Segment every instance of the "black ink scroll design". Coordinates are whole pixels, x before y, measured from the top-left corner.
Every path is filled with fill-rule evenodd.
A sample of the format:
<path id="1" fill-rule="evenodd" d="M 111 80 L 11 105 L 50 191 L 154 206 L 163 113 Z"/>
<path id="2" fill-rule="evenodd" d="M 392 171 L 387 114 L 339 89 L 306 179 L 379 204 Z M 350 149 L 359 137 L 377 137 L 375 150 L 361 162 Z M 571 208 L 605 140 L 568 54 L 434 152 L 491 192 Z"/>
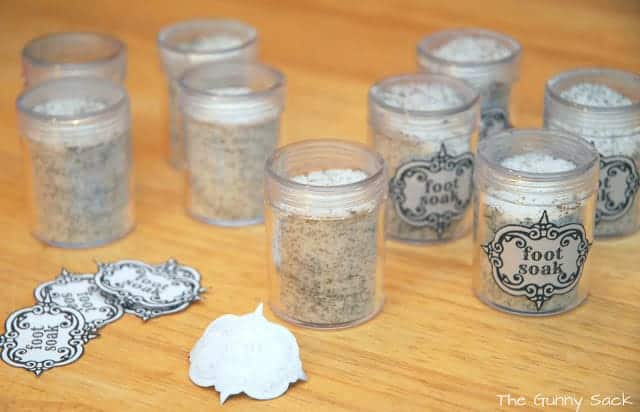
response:
<path id="1" fill-rule="evenodd" d="M 81 313 L 72 308 L 60 306 L 52 302 L 48 292 L 43 301 L 31 307 L 21 309 L 11 314 L 5 324 L 5 333 L 0 337 L 1 357 L 4 362 L 11 366 L 25 369 L 33 373 L 37 376 L 52 368 L 66 365 L 74 362 L 80 358 L 84 352 L 84 344 L 95 337 L 95 331 L 85 328 L 85 322 Z"/>
<path id="2" fill-rule="evenodd" d="M 573 223 L 560 226 L 549 222 L 547 212 L 544 211 L 539 221 L 531 226 L 517 225 L 506 225 L 499 229 L 489 243 L 481 246 L 487 256 L 491 266 L 493 278 L 502 291 L 513 296 L 524 296 L 535 304 L 537 311 L 541 310 L 544 304 L 554 296 L 567 293 L 575 287 L 580 279 L 591 243 L 587 240 L 584 228 L 581 224 Z M 522 257 L 526 248 L 535 251 L 545 251 L 559 250 L 562 257 L 557 259 L 555 263 L 559 273 L 543 274 L 522 273 L 518 270 L 523 262 Z M 505 244 L 513 245 L 517 252 L 517 256 L 512 253 L 506 254 Z M 566 271 L 567 267 L 576 269 Z"/>
<path id="3" fill-rule="evenodd" d="M 453 220 L 461 219 L 469 205 L 471 197 L 471 181 L 470 177 L 473 171 L 473 155 L 467 152 L 456 156 L 449 155 L 444 144 L 442 144 L 438 153 L 434 156 L 427 160 L 415 160 L 407 162 L 397 169 L 394 176 L 389 183 L 389 189 L 390 197 L 394 204 L 396 212 L 401 219 L 410 225 L 420 227 L 429 227 L 435 230 L 439 238 L 449 226 Z M 461 179 L 467 175 L 467 183 L 455 190 L 450 191 L 451 201 L 435 206 L 429 204 L 427 189 L 428 180 L 439 184 L 456 179 Z M 420 183 L 419 202 L 413 207 L 408 207 L 406 203 L 408 198 L 408 188 L 407 181 L 412 179 Z"/>
<path id="4" fill-rule="evenodd" d="M 85 327 L 91 330 L 100 328 L 121 318 L 124 313 L 124 309 L 118 300 L 114 296 L 106 294 L 99 289 L 95 283 L 93 274 L 73 274 L 64 269 L 62 269 L 59 275 L 52 281 L 44 283 L 37 287 L 34 293 L 36 300 L 43 301 L 47 293 L 50 293 L 52 301 L 62 306 L 70 306 L 82 313 L 85 319 L 86 323 Z M 72 299 L 65 300 L 69 295 Z"/>
<path id="5" fill-rule="evenodd" d="M 600 155 L 600 171 L 598 201 L 596 212 L 596 225 L 602 221 L 611 221 L 616 220 L 625 214 L 632 206 L 637 193 L 640 188 L 640 176 L 632 158 L 625 156 L 606 156 Z M 623 176 L 622 186 L 611 182 L 619 182 L 619 176 Z"/>
<path id="6" fill-rule="evenodd" d="M 141 262 L 124 260 L 116 263 L 109 263 L 99 264 L 99 269 L 95 277 L 96 283 L 100 289 L 107 293 L 118 297 L 126 308 L 138 305 L 143 305 L 150 309 L 163 309 L 169 306 L 174 306 L 193 301 L 200 291 L 199 281 L 194 278 L 180 276 L 178 272 L 167 272 Z"/>

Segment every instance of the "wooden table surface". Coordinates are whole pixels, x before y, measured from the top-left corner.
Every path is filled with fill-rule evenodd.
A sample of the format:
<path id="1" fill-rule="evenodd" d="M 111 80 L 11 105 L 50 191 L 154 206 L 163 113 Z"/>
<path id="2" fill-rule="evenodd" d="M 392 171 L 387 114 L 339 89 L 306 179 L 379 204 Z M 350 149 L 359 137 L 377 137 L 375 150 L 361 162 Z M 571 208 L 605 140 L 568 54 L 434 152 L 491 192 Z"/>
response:
<path id="1" fill-rule="evenodd" d="M 214 228 L 189 219 L 182 208 L 183 178 L 166 162 L 167 134 L 166 84 L 159 63 L 154 37 L 161 27 L 176 20 L 204 16 L 229 16 L 242 19 L 259 28 L 261 60 L 282 69 L 288 77 L 288 100 L 283 122 L 283 143 L 314 137 L 334 137 L 366 141 L 366 94 L 370 84 L 383 76 L 414 70 L 416 41 L 430 32 L 450 27 L 479 26 L 509 33 L 523 43 L 522 79 L 516 88 L 512 111 L 517 126 L 541 126 L 544 81 L 555 73 L 572 67 L 600 65 L 640 71 L 640 1 L 625 1 L 392 1 L 291 0 L 283 1 L 17 1 L 0 2 L 0 136 L 0 228 L 0 317 L 33 303 L 33 288 L 57 275 L 61 267 L 78 272 L 94 272 L 95 262 L 131 258 L 158 263 L 172 257 L 199 269 L 208 290 L 203 301 L 183 312 L 144 323 L 129 315 L 105 328 L 77 363 L 50 371 L 37 378 L 29 372 L 0 364 L 0 411 L 191 411 L 220 409 L 217 392 L 192 385 L 188 377 L 188 353 L 206 325 L 221 314 L 251 312 L 266 295 L 264 226 L 235 229 Z M 386 304 L 381 315 L 363 326 L 337 332 L 315 331 L 288 326 L 298 339 L 308 382 L 294 385 L 282 398 L 257 402 L 242 395 L 229 398 L 224 410 L 318 410 L 415 411 L 576 410 L 575 406 L 534 408 L 535 394 L 584 396 L 581 410 L 640 411 L 640 234 L 620 240 L 596 243 L 590 256 L 594 285 L 587 303 L 565 315 L 540 319 L 509 316 L 486 307 L 470 291 L 471 237 L 443 245 L 416 248 L 388 241 L 385 280 Z M 40 244 L 29 235 L 22 156 L 13 101 L 21 89 L 19 54 L 24 42 L 46 31 L 110 31 L 130 46 L 128 86 L 132 100 L 136 182 L 137 227 L 131 235 L 111 245 L 90 250 L 61 250 Z M 612 409 L 589 406 L 590 395 L 617 395 L 630 394 L 633 405 Z M 526 406 L 499 407 L 498 394 L 527 397 Z M 280 322 L 267 310 L 267 318 Z"/>

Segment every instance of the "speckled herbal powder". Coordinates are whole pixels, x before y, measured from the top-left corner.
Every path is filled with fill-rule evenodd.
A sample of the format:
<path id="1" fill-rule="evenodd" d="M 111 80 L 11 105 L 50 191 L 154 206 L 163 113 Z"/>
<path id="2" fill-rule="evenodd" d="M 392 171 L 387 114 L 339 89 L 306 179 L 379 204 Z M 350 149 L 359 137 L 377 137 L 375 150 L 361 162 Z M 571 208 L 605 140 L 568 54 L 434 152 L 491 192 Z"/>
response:
<path id="1" fill-rule="evenodd" d="M 481 246 L 490 243 L 501 228 L 512 225 L 520 225 L 528 228 L 542 221 L 543 215 L 548 218 L 548 222 L 560 226 L 576 223 L 589 226 L 589 220 L 585 218 L 594 211 L 589 205 L 591 198 L 578 193 L 570 200 L 559 201 L 553 196 L 535 193 L 520 194 L 500 191 L 491 193 L 481 192 L 474 206 L 476 226 L 475 230 Z M 584 297 L 578 284 L 565 294 L 555 294 L 538 309 L 533 301 L 524 296 L 517 296 L 504 292 L 496 282 L 490 260 L 482 251 L 475 251 L 482 255 L 478 258 L 480 275 L 475 287 L 476 292 L 482 299 L 495 306 L 515 312 L 541 315 L 562 312 L 578 305 Z M 503 159 L 502 165 L 511 169 L 533 173 L 557 173 L 574 169 L 576 164 L 560 158 L 555 158 L 545 154 L 531 153 Z M 541 201 L 546 195 L 549 199 L 548 204 L 542 205 Z M 587 226 L 585 232 L 590 233 Z M 590 243 L 593 239 L 587 239 Z"/>
<path id="2" fill-rule="evenodd" d="M 453 39 L 433 51 L 434 56 L 456 63 L 475 63 L 479 64 L 499 61 L 512 55 L 512 51 L 501 43 L 491 38 L 475 36 L 470 35 Z M 494 81 L 478 84 L 472 81 L 480 96 L 481 116 L 481 121 L 480 139 L 510 126 L 509 119 L 509 103 L 511 91 L 511 83 L 500 81 L 497 77 Z"/>
<path id="3" fill-rule="evenodd" d="M 389 194 L 385 220 L 386 232 L 391 237 L 403 241 L 426 242 L 446 240 L 461 236 L 469 229 L 471 220 L 470 205 L 473 164 L 472 147 L 472 134 L 476 117 L 471 112 L 466 123 L 456 124 L 450 116 L 443 115 L 439 119 L 433 115 L 430 126 L 424 129 L 411 127 L 408 123 L 400 129 L 372 126 L 369 130 L 376 149 L 383 157 L 389 172 Z M 455 88 L 434 82 L 430 84 L 397 85 L 376 93 L 379 99 L 396 108 L 408 111 L 435 112 L 465 106 L 465 100 Z M 413 173 L 425 173 L 430 182 L 428 191 L 424 183 L 415 182 L 413 178 L 404 178 L 399 174 Z M 415 195 L 428 200 L 423 213 L 417 212 L 421 206 L 413 205 L 410 198 Z M 453 162 L 462 173 L 454 176 L 445 170 L 448 162 Z M 413 190 L 407 186 L 409 181 L 417 184 Z M 438 189 L 446 185 L 454 185 L 454 189 Z M 431 199 L 437 199 L 437 205 L 430 203 Z M 409 164 L 415 164 L 409 172 Z"/>
<path id="4" fill-rule="evenodd" d="M 191 118 L 185 117 L 186 148 L 188 189 L 187 200 L 190 214 L 201 220 L 219 224 L 237 224 L 256 223 L 262 221 L 264 212 L 264 165 L 267 158 L 276 148 L 279 135 L 279 117 L 252 124 L 229 124 L 201 121 Z"/>
<path id="5" fill-rule="evenodd" d="M 311 208 L 305 212 L 284 210 L 271 207 L 273 226 L 271 257 L 275 268 L 278 285 L 278 306 L 285 316 L 295 321 L 310 324 L 334 326 L 367 318 L 375 312 L 378 304 L 376 292 L 380 278 L 381 260 L 377 253 L 381 216 L 379 205 L 372 201 L 352 208 L 343 208 L 320 212 Z M 346 184 L 363 180 L 367 175 L 361 171 L 345 169 L 332 169 L 292 178 L 296 182 L 318 186 L 329 186 L 339 184 Z"/>
<path id="6" fill-rule="evenodd" d="M 615 129 L 608 127 L 605 121 L 595 124 L 586 122 L 580 127 L 563 122 L 559 117 L 553 122 L 553 127 L 558 127 L 584 138 L 592 143 L 600 154 L 601 173 L 595 231 L 597 236 L 614 236 L 627 233 L 640 225 L 640 203 L 637 198 L 640 190 L 640 131 L 637 127 L 631 126 L 625 130 Z M 621 108 L 632 104 L 631 100 L 617 91 L 603 84 L 593 83 L 578 83 L 560 93 L 562 98 L 584 106 L 596 108 Z M 629 181 L 624 186 L 626 190 L 611 190 L 604 187 L 607 179 L 619 179 L 618 172 L 610 175 L 608 166 L 613 162 L 620 162 L 621 157 L 626 162 L 632 164 L 636 175 L 635 183 Z M 621 204 L 627 196 L 632 204 L 622 213 L 608 213 L 606 205 L 608 195 L 615 204 Z"/>
<path id="7" fill-rule="evenodd" d="M 49 139 L 24 139 L 29 154 L 27 168 L 30 177 L 34 220 L 34 234 L 43 241 L 60 246 L 79 247 L 94 246 L 119 238 L 128 232 L 133 224 L 133 213 L 131 197 L 131 170 L 132 166 L 130 133 L 128 129 L 124 131 L 115 131 L 110 135 L 103 132 L 95 136 L 78 136 L 71 139 L 64 136 L 53 136 Z M 46 101 L 34 107 L 34 112 L 54 116 L 82 115 L 107 108 L 104 102 L 78 99 Z"/>

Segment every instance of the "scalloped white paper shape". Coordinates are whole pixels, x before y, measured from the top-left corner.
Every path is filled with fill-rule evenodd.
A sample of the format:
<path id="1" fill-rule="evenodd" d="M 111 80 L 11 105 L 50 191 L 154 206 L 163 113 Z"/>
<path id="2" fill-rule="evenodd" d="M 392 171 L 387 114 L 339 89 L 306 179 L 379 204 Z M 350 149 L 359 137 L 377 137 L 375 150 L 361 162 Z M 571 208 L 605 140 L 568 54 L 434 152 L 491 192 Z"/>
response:
<path id="1" fill-rule="evenodd" d="M 228 397 L 243 392 L 252 398 L 261 400 L 272 399 L 280 396 L 286 392 L 290 384 L 300 380 L 306 381 L 307 378 L 302 368 L 297 341 L 292 333 L 283 326 L 270 322 L 263 316 L 263 307 L 262 302 L 253 313 L 239 316 L 229 314 L 219 317 L 210 324 L 196 344 L 190 354 L 190 366 L 189 375 L 192 382 L 199 386 L 208 387 L 213 386 L 220 394 L 220 403 L 223 404 Z"/>

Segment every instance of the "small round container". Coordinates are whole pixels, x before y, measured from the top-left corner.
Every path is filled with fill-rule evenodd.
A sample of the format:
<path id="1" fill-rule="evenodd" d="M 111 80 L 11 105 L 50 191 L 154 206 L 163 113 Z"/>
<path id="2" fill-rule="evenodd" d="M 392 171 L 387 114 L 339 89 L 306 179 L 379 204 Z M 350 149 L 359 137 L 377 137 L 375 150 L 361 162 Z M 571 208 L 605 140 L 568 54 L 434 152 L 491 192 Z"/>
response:
<path id="1" fill-rule="evenodd" d="M 127 63 L 127 49 L 125 44 L 116 38 L 107 35 L 96 33 L 69 32 L 65 33 L 54 33 L 38 37 L 28 42 L 22 50 L 22 57 L 23 77 L 25 88 L 50 79 L 65 77 L 102 77 L 117 83 L 123 83 L 126 77 Z"/>
<path id="2" fill-rule="evenodd" d="M 369 92 L 369 135 L 376 149 L 384 158 L 389 175 L 389 192 L 385 223 L 387 235 L 397 240 L 415 242 L 434 242 L 455 239 L 465 234 L 471 226 L 471 211 L 473 160 L 479 109 L 477 92 L 463 81 L 446 76 L 423 74 L 409 74 L 387 78 L 373 85 Z"/>
<path id="3" fill-rule="evenodd" d="M 510 127 L 509 105 L 512 86 L 519 78 L 521 46 L 516 40 L 503 34 L 481 29 L 453 29 L 437 32 L 424 38 L 419 43 L 417 49 L 417 57 L 419 69 L 436 74 L 442 74 L 465 80 L 480 92 L 481 120 L 480 139 Z"/>
<path id="4" fill-rule="evenodd" d="M 258 47 L 257 42 L 257 33 L 254 28 L 240 21 L 221 19 L 198 19 L 178 22 L 161 30 L 158 35 L 157 41 L 161 59 L 168 82 L 169 90 L 170 160 L 173 166 L 179 169 L 184 168 L 184 140 L 177 98 L 177 82 L 186 70 L 207 62 L 252 62 L 256 60 Z"/>
<path id="5" fill-rule="evenodd" d="M 547 82 L 545 93 L 544 123 L 548 128 L 566 131 L 579 136 L 593 144 L 600 154 L 600 166 L 601 170 L 596 215 L 596 225 L 595 232 L 597 237 L 609 237 L 627 235 L 636 232 L 640 226 L 640 200 L 637 195 L 640 190 L 640 75 L 611 69 L 599 69 L 580 69 L 562 73 L 554 77 Z"/>
<path id="6" fill-rule="evenodd" d="M 29 198 L 32 220 L 32 231 L 35 237 L 50 245 L 67 248 L 84 248 L 102 245 L 122 237 L 132 229 L 134 224 L 132 193 L 132 169 L 129 100 L 125 89 L 109 80 L 93 78 L 65 78 L 44 82 L 25 91 L 17 100 L 19 122 L 24 144 Z"/>
<path id="7" fill-rule="evenodd" d="M 499 310 L 515 314 L 536 316 L 549 315 L 565 312 L 577 306 L 587 297 L 589 290 L 588 262 L 593 240 L 594 221 L 599 169 L 597 152 L 588 142 L 563 132 L 543 130 L 514 130 L 502 132 L 478 143 L 474 180 L 475 200 L 474 208 L 473 290 L 482 301 Z"/>
<path id="8" fill-rule="evenodd" d="M 334 140 L 308 140 L 278 149 L 266 162 L 266 220 L 269 257 L 268 266 L 270 285 L 269 303 L 274 313 L 286 320 L 305 327 L 330 329 L 354 326 L 370 319 L 380 311 L 383 305 L 384 228 L 383 223 L 386 182 L 383 158 L 362 145 Z"/>
<path id="9" fill-rule="evenodd" d="M 182 112 L 185 143 L 187 182 L 186 207 L 191 216 L 203 222 L 225 226 L 240 226 L 262 222 L 264 214 L 264 165 L 267 158 L 276 149 L 280 132 L 280 120 L 285 98 L 285 76 L 280 72 L 264 65 L 237 63 L 206 63 L 186 72 L 179 82 L 179 101 Z"/>

